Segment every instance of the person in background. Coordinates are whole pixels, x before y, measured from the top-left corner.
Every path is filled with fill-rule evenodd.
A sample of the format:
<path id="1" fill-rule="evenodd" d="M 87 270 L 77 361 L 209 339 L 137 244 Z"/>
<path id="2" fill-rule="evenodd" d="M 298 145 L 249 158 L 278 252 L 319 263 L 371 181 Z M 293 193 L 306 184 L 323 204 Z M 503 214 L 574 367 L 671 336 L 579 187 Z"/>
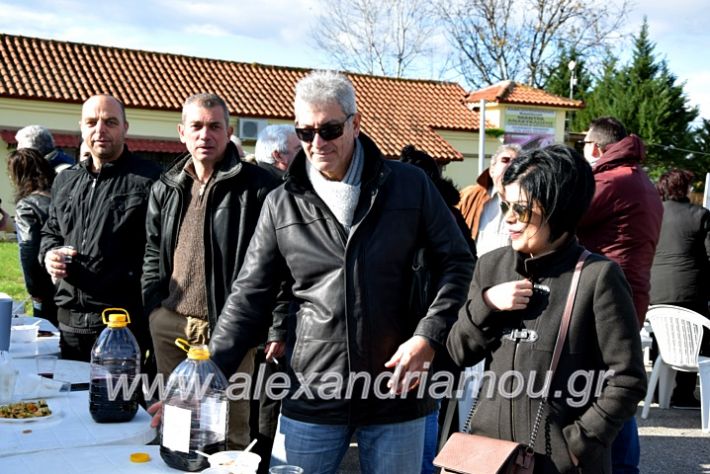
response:
<path id="1" fill-rule="evenodd" d="M 244 159 L 246 156 L 241 139 L 235 134 L 231 134 L 229 138 L 230 141 L 235 145 L 238 155 L 239 159 Z"/>
<path id="2" fill-rule="evenodd" d="M 156 163 L 138 158 L 124 145 L 128 126 L 124 106 L 118 99 L 109 95 L 96 95 L 85 101 L 82 107 L 80 126 L 83 139 L 91 153 L 91 157 L 60 173 L 53 183 L 48 218 L 42 230 L 40 257 L 50 275 L 57 284 L 55 299 L 58 309 L 61 354 L 64 359 L 89 361 L 92 347 L 104 326 L 101 315 L 103 309 L 115 307 L 124 308 L 130 313 L 132 323 L 130 327 L 141 347 L 145 364 L 150 351 L 151 343 L 147 322 L 143 317 L 140 280 L 145 246 L 145 223 L 150 187 L 160 174 L 160 166 Z"/>
<path id="3" fill-rule="evenodd" d="M 521 150 L 520 146 L 515 144 L 506 144 L 499 147 L 491 158 L 490 166 L 478 178 L 476 184 L 465 187 L 462 191 L 458 206 L 471 233 L 471 238 L 475 240 L 478 254 L 479 256 L 498 248 L 508 246 L 510 242 L 509 237 L 505 229 L 502 214 L 500 210 L 500 195 L 503 191 L 501 181 L 506 170 L 513 160 L 517 157 Z"/>
<path id="4" fill-rule="evenodd" d="M 185 357 L 185 352 L 174 344 L 176 338 L 184 338 L 192 345 L 208 343 L 233 282 L 242 266 L 265 197 L 278 183 L 269 173 L 255 166 L 243 163 L 234 144 L 230 142 L 229 112 L 223 98 L 207 93 L 192 96 L 185 100 L 178 129 L 180 140 L 186 145 L 188 152 L 179 158 L 152 187 L 146 221 L 146 247 L 143 267 L 142 288 L 145 312 L 148 317 L 159 374 L 166 378 Z M 249 400 L 230 400 L 228 444 L 229 449 L 243 449 L 249 444 Z M 235 371 L 251 373 L 253 368 L 253 350 Z"/>
<path id="5" fill-rule="evenodd" d="M 301 149 L 301 145 L 299 140 L 292 125 L 269 125 L 263 129 L 258 138 L 255 148 L 255 158 L 258 166 L 268 171 L 281 181 L 292 160 Z"/>
<path id="6" fill-rule="evenodd" d="M 457 206 L 460 196 L 458 190 L 450 179 L 443 177 L 437 163 L 431 156 L 412 145 L 406 145 L 402 150 L 400 156 L 400 162 L 411 164 L 423 170 L 435 185 L 454 217 L 463 237 L 467 242 L 475 263 L 476 257 L 476 247 L 469 230 Z M 439 414 L 442 410 L 446 412 L 452 399 L 446 398 L 437 403 L 437 409 L 427 416 L 422 467 L 421 474 L 429 474 L 434 472 L 433 460 L 436 455 L 441 429 L 442 421 Z M 458 386 L 458 376 L 462 370 L 451 359 L 447 351 L 440 351 L 436 355 L 432 364 L 432 374 L 442 370 L 457 376 L 453 386 Z M 440 436 L 448 437 L 448 433 L 444 432 Z"/>
<path id="7" fill-rule="evenodd" d="M 584 157 L 592 166 L 596 187 L 594 198 L 578 227 L 578 236 L 580 243 L 593 252 L 601 254 L 619 264 L 631 287 L 639 330 L 642 328 L 649 302 L 650 272 L 660 232 L 663 209 L 658 193 L 641 166 L 645 153 L 644 144 L 638 136 L 628 134 L 623 124 L 613 117 L 602 117 L 592 121 L 584 140 Z M 620 432 L 612 448 L 613 472 L 617 474 L 639 473 L 640 447 L 636 418 L 631 418 Z"/>
<path id="8" fill-rule="evenodd" d="M 252 400 L 250 419 L 251 437 L 259 440 L 254 450 L 265 459 L 269 458 L 275 437 L 281 403 L 277 400 L 269 397 L 266 388 L 266 381 L 274 374 L 278 372 L 285 373 L 285 360 L 281 357 L 283 353 L 283 343 L 278 346 L 271 345 L 272 353 L 279 356 L 275 359 L 271 357 L 271 362 L 263 365 L 267 361 L 267 353 L 264 345 L 259 345 L 256 352 L 252 385 L 252 389 L 260 394 L 259 398 Z M 301 148 L 301 144 L 295 132 L 294 125 L 269 125 L 261 131 L 255 146 L 254 163 L 271 174 L 278 182 L 282 181 L 290 163 Z M 256 386 L 259 369 L 263 372 L 262 379 L 265 383 L 260 387 Z M 268 463 L 262 463 L 259 470 L 259 474 L 268 474 Z"/>
<path id="9" fill-rule="evenodd" d="M 256 346 L 271 323 L 272 310 L 283 281 L 290 283 L 281 300 L 288 302 L 286 349 L 290 393 L 283 399 L 271 464 L 296 464 L 309 473 L 336 473 L 353 435 L 357 435 L 362 473 L 418 472 L 421 468 L 426 416 L 436 408 L 427 390 L 422 398 L 415 389 L 443 342 L 463 300 L 474 262 L 452 216 L 433 184 L 420 169 L 385 159 L 373 141 L 362 133 L 353 84 L 343 74 L 317 70 L 297 82 L 294 106 L 297 132 L 303 148 L 292 162 L 285 183 L 268 194 L 242 268 L 222 312 L 210 342 L 212 358 L 225 373 L 233 373 L 251 346 Z M 427 315 L 420 319 L 409 311 L 407 298 L 412 276 L 412 261 L 416 250 L 423 247 L 430 251 L 434 293 Z M 378 387 L 363 387 L 362 377 L 350 384 L 350 375 L 363 374 Z M 393 396 L 377 397 L 383 391 Z"/>
<path id="10" fill-rule="evenodd" d="M 20 254 L 20 261 L 27 291 L 32 299 L 34 316 L 46 319 L 57 327 L 57 310 L 54 300 L 54 286 L 49 275 L 40 262 L 39 255 L 42 228 L 47 219 L 51 197 L 50 192 L 55 176 L 55 171 L 47 160 L 36 149 L 24 148 L 12 152 L 8 158 L 8 176 L 15 189 L 15 222 Z"/>
<path id="11" fill-rule="evenodd" d="M 583 264 L 566 339 L 557 367 L 548 387 L 545 375 L 550 366 L 575 266 L 584 249 L 575 238 L 576 226 L 592 200 L 595 186 L 591 168 L 577 152 L 563 144 L 525 152 L 510 165 L 503 178 L 504 191 L 501 204 L 512 245 L 482 255 L 477 263 L 467 301 L 449 335 L 447 345 L 453 360 L 462 365 L 472 365 L 485 358 L 492 377 L 485 377 L 471 422 L 471 433 L 526 444 L 531 442 L 533 428 L 541 418 L 534 445 L 535 473 L 608 473 L 611 469 L 611 443 L 626 420 L 633 416 L 647 388 L 638 327 L 630 289 L 619 266 L 603 256 L 591 254 Z M 512 372 L 525 381 L 526 390 L 516 390 L 515 378 L 505 377 Z M 585 390 L 581 389 L 580 374 L 585 374 Z M 546 390 L 549 395 L 546 403 L 541 396 Z"/>
<path id="12" fill-rule="evenodd" d="M 651 270 L 650 304 L 669 304 L 689 309 L 709 318 L 708 303 L 710 296 L 710 210 L 691 203 L 689 197 L 693 176 L 690 171 L 675 169 L 663 173 L 656 186 L 663 203 L 663 217 L 660 235 Z M 697 378 L 697 373 L 676 371 L 676 386 L 672 394 L 671 405 L 680 408 L 700 408 L 700 402 L 694 395 Z M 710 338 L 706 328 L 701 348 L 701 355 L 710 356 Z"/>
<path id="13" fill-rule="evenodd" d="M 53 136 L 47 128 L 39 125 L 29 125 L 17 131 L 15 137 L 17 141 L 17 149 L 29 148 L 38 151 L 50 164 L 54 169 L 57 174 L 75 164 L 74 160 L 60 149 L 56 147 Z"/>

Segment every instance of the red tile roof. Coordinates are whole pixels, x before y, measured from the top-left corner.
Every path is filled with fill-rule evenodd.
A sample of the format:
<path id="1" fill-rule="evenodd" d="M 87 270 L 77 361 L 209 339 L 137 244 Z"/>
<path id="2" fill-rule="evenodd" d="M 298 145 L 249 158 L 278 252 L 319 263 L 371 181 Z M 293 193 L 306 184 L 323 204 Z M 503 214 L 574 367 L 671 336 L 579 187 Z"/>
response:
<path id="1" fill-rule="evenodd" d="M 584 107 L 583 101 L 578 100 L 574 100 L 551 94 L 545 91 L 511 81 L 503 81 L 482 89 L 469 93 L 465 100 L 468 102 L 477 102 L 483 99 L 487 101 L 507 104 L 534 105 L 575 109 L 580 109 Z"/>
<path id="2" fill-rule="evenodd" d="M 293 93 L 296 82 L 310 71 L 305 69 L 234 62 L 143 51 L 0 34 L 0 97 L 78 103 L 97 93 L 109 93 L 121 99 L 128 108 L 179 111 L 185 98 L 195 93 L 211 91 L 226 99 L 232 115 L 278 119 L 293 119 Z M 388 78 L 348 73 L 356 89 L 359 108 L 363 115 L 362 129 L 375 140 L 387 156 L 396 157 L 405 144 L 411 143 L 424 150 L 440 161 L 460 160 L 462 155 L 433 130 L 438 129 L 472 132 L 478 131 L 479 115 L 465 106 L 466 91 L 456 83 Z"/>
<path id="3" fill-rule="evenodd" d="M 181 153 L 186 151 L 185 145 L 178 140 L 171 140 L 140 138 L 134 138 L 129 136 L 126 140 L 126 144 L 131 151 L 138 152 Z M 60 148 L 79 148 L 81 142 L 81 138 L 80 134 L 62 133 L 53 132 L 52 135 L 56 146 Z M 0 132 L 0 138 L 8 144 L 13 145 L 17 143 L 15 136 L 17 130 L 2 129 Z"/>

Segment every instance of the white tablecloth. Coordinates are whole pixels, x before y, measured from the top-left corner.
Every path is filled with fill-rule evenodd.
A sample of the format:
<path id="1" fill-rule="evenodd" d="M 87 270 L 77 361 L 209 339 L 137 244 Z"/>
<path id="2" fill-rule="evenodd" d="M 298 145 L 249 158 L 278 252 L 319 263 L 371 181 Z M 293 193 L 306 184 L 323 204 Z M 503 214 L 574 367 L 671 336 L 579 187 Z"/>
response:
<path id="1" fill-rule="evenodd" d="M 59 332 L 57 328 L 45 319 L 25 316 L 19 316 L 12 319 L 12 324 L 32 324 L 37 321 L 40 321 L 39 330 L 52 332 L 56 335 L 48 337 L 39 337 L 35 342 L 21 343 L 11 341 L 9 351 L 13 359 L 28 358 L 32 358 L 41 355 L 57 355 L 60 353 L 59 344 Z"/>
<path id="2" fill-rule="evenodd" d="M 90 364 L 86 362 L 58 359 L 55 370 L 54 380 L 69 382 L 73 384 L 88 383 L 90 379 Z M 36 362 L 34 358 L 23 358 L 21 359 L 14 359 L 12 362 L 13 366 L 22 374 L 37 374 Z"/>
<path id="3" fill-rule="evenodd" d="M 121 446 L 109 446 L 43 451 L 26 455 L 18 455 L 0 458 L 0 473 L 42 474 L 60 472 L 64 474 L 94 474 L 99 473 L 122 474 L 178 473 L 183 471 L 175 470 L 167 466 L 159 455 L 159 445 L 123 445 Z M 148 463 L 132 463 L 129 458 L 131 453 L 146 452 L 152 457 Z"/>
<path id="4" fill-rule="evenodd" d="M 78 391 L 47 399 L 49 406 L 55 413 L 50 418 L 24 423 L 13 423 L 0 420 L 0 456 L 33 452 L 41 450 L 115 444 L 144 444 L 154 440 L 157 431 L 150 427 L 150 416 L 141 406 L 132 421 L 123 423 L 95 423 L 89 414 L 88 391 Z M 1 473 L 12 472 L 0 468 Z M 51 472 L 64 472 L 55 470 Z"/>

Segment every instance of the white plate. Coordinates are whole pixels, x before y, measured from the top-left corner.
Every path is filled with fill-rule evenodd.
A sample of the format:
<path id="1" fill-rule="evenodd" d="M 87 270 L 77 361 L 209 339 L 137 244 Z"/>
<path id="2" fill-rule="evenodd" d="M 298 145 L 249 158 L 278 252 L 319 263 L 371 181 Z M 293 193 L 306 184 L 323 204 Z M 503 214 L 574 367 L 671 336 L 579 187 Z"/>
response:
<path id="1" fill-rule="evenodd" d="M 4 418 L 0 417 L 0 424 L 21 424 L 39 422 L 48 420 L 55 419 L 59 413 L 58 408 L 53 407 L 48 404 L 48 406 L 52 412 L 50 415 L 45 416 L 41 417 L 25 418 L 13 419 L 15 418 Z"/>

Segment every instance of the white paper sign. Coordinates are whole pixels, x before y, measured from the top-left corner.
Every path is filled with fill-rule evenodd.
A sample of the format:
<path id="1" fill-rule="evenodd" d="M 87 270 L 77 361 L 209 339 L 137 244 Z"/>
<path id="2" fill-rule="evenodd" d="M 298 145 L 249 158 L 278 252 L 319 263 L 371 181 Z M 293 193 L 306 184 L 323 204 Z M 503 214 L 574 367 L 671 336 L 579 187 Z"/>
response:
<path id="1" fill-rule="evenodd" d="M 162 445 L 171 450 L 185 453 L 189 453 L 190 449 L 190 439 L 192 410 L 181 408 L 165 404 L 163 410 Z"/>

